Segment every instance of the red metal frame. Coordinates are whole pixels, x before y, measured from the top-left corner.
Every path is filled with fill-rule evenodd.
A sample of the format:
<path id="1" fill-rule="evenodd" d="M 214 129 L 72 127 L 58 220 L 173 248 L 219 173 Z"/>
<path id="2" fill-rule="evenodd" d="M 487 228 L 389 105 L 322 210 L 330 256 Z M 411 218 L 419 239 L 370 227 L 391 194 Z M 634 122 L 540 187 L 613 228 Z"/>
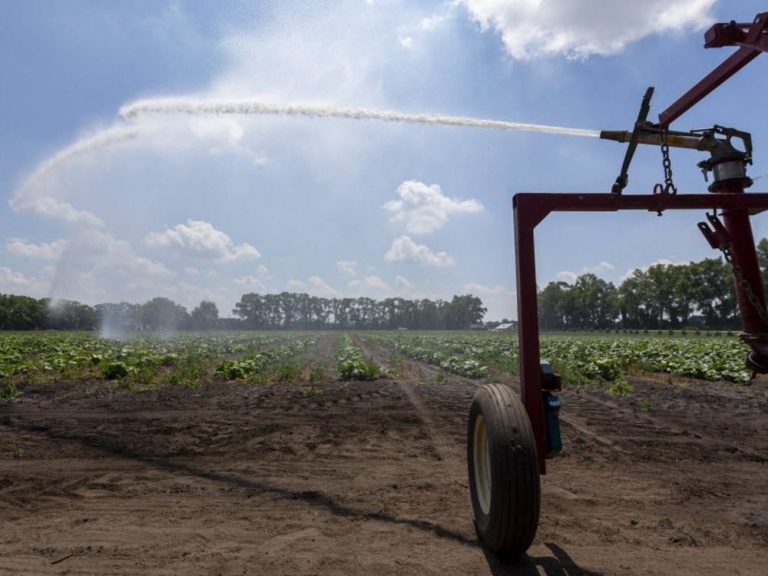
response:
<path id="1" fill-rule="evenodd" d="M 516 194 L 513 199 L 518 303 L 521 397 L 531 422 L 537 445 L 540 473 L 546 473 L 546 437 L 542 391 L 534 246 L 534 229 L 549 213 L 561 211 L 580 212 L 632 210 L 646 210 L 660 213 L 665 210 L 692 209 L 718 209 L 722 211 L 728 247 L 742 277 L 735 285 L 744 331 L 755 338 L 750 341 L 755 359 L 768 372 L 768 323 L 762 319 L 750 297 L 765 309 L 765 299 L 749 216 L 768 209 L 768 194 L 743 193 L 752 181 L 744 177 L 717 182 L 710 187 L 711 194 L 684 194 L 622 195 L 618 193 L 571 194 L 567 193 L 544 194 L 534 193 Z M 713 25 L 705 34 L 705 47 L 740 46 L 738 50 L 659 115 L 660 128 L 665 128 L 761 53 L 768 50 L 768 12 L 762 12 L 749 24 L 726 23 Z"/>
<path id="2" fill-rule="evenodd" d="M 768 12 L 758 13 L 752 24 L 738 24 L 734 22 L 714 25 L 705 34 L 705 44 L 707 48 L 738 45 L 740 48 L 658 116 L 662 127 L 670 124 L 750 62 L 762 52 L 768 51 Z"/>
<path id="3" fill-rule="evenodd" d="M 540 473 L 545 474 L 546 439 L 542 397 L 542 379 L 540 369 L 540 356 L 534 244 L 534 228 L 551 212 L 611 212 L 623 210 L 646 210 L 652 212 L 686 209 L 721 209 L 726 214 L 738 214 L 748 219 L 749 215 L 768 210 L 768 193 L 733 194 L 619 195 L 608 193 L 518 193 L 513 198 L 517 271 L 519 355 L 520 363 L 521 396 L 530 420 L 537 443 Z M 764 325 L 750 308 L 749 315 L 742 308 L 742 318 L 747 332 L 747 316 L 752 324 L 759 322 L 758 331 L 765 330 Z M 750 242 L 752 234 L 749 228 L 749 238 L 742 239 Z M 749 255 L 749 250 L 742 249 L 740 253 Z M 754 242 L 750 250 L 754 257 Z M 729 222 L 726 215 L 726 228 Z"/>

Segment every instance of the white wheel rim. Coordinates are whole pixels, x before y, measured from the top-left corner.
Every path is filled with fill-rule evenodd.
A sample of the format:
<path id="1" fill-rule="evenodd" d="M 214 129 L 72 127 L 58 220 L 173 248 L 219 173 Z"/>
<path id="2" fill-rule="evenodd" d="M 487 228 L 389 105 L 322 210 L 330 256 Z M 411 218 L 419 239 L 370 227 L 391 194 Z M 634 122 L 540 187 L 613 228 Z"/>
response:
<path id="1" fill-rule="evenodd" d="M 483 513 L 488 515 L 490 511 L 490 507 L 492 486 L 491 473 L 490 450 L 486 424 L 483 415 L 478 415 L 475 422 L 473 440 L 473 462 L 474 478 L 477 497 L 478 502 Z"/>

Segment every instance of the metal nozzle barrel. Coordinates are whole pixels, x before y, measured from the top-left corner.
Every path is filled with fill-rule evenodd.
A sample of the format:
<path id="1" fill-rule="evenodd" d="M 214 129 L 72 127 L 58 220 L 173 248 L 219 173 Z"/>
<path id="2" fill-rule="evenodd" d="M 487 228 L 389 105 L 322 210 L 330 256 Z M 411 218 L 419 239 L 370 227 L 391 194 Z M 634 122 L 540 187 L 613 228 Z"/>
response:
<path id="1" fill-rule="evenodd" d="M 667 142 L 670 147 L 700 150 L 704 151 L 709 150 L 712 146 L 712 139 L 703 137 L 702 135 L 682 132 L 673 132 L 669 131 L 667 135 Z M 657 130 L 652 130 L 642 129 L 637 132 L 636 143 L 661 146 L 661 133 Z M 600 138 L 623 143 L 632 141 L 633 131 L 613 131 L 605 130 L 600 132 Z"/>
<path id="2" fill-rule="evenodd" d="M 622 143 L 629 141 L 631 136 L 631 132 L 627 131 L 612 131 L 604 130 L 600 132 L 600 138 L 603 139 L 610 140 Z"/>

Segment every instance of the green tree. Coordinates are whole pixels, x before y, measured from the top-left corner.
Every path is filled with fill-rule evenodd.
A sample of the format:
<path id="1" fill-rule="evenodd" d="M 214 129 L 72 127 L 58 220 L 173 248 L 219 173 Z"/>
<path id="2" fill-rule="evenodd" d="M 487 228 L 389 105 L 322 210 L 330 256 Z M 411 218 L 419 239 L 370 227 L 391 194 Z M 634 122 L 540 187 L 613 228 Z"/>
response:
<path id="1" fill-rule="evenodd" d="M 143 327 L 152 330 L 176 330 L 185 328 L 188 324 L 189 316 L 185 308 L 177 304 L 168 298 L 160 297 L 156 297 L 142 305 L 141 316 Z"/>
<path id="2" fill-rule="evenodd" d="M 477 297 L 470 294 L 459 296 L 454 296 L 449 304 L 446 317 L 448 329 L 466 329 L 473 325 L 480 324 L 487 310 L 482 304 L 482 301 Z"/>
<path id="3" fill-rule="evenodd" d="M 606 328 L 613 325 L 617 314 L 616 295 L 616 290 L 613 284 L 605 281 L 590 273 L 579 276 L 570 292 L 575 303 L 574 315 L 572 319 L 572 327 L 582 329 Z"/>
<path id="4" fill-rule="evenodd" d="M 218 327 L 219 319 L 219 310 L 214 302 L 204 300 L 190 313 L 190 324 L 194 329 L 203 330 L 213 329 Z"/>
<path id="5" fill-rule="evenodd" d="M 571 289 L 571 286 L 565 282 L 560 281 L 551 282 L 542 290 L 538 294 L 538 302 L 540 325 L 543 330 L 559 330 L 565 328 L 564 307 L 565 297 L 565 293 Z"/>
<path id="6" fill-rule="evenodd" d="M 768 239 L 763 238 L 756 244 L 756 250 L 763 286 L 768 286 Z"/>

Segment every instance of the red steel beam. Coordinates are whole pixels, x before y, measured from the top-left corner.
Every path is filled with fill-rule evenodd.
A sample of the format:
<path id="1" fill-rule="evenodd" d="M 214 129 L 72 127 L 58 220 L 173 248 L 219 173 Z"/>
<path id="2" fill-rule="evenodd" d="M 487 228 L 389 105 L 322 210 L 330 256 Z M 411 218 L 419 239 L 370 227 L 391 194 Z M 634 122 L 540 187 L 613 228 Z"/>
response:
<path id="1" fill-rule="evenodd" d="M 735 30 L 728 29 L 728 25 L 719 24 L 712 27 L 705 35 L 707 42 L 704 46 L 711 47 L 729 45 L 740 45 L 741 47 L 659 115 L 659 123 L 661 127 L 666 127 L 732 76 L 761 53 L 768 50 L 768 39 L 765 34 L 768 23 L 768 12 L 764 12 L 757 15 L 748 32 L 740 29 L 740 34 Z M 742 39 L 744 32 L 747 36 Z"/>
<path id="2" fill-rule="evenodd" d="M 735 215 L 748 221 L 749 215 L 768 210 L 768 193 L 753 193 L 623 195 L 608 193 L 518 193 L 513 198 L 513 206 L 516 260 L 518 312 L 519 357 L 521 386 L 521 398 L 530 419 L 537 445 L 540 474 L 546 474 L 546 441 L 542 394 L 534 241 L 534 228 L 551 212 L 612 212 L 622 210 L 644 210 L 654 212 L 687 209 L 722 209 L 726 216 L 726 222 Z M 745 321 L 745 329 L 749 332 L 750 324 L 757 328 L 760 319 L 752 318 L 754 311 L 748 312 Z M 731 226 L 732 230 L 746 229 L 740 220 L 737 226 Z M 744 262 L 746 270 L 753 268 L 752 263 Z M 750 250 L 739 250 L 740 253 L 749 254 Z M 750 254 L 754 255 L 754 243 Z"/>

